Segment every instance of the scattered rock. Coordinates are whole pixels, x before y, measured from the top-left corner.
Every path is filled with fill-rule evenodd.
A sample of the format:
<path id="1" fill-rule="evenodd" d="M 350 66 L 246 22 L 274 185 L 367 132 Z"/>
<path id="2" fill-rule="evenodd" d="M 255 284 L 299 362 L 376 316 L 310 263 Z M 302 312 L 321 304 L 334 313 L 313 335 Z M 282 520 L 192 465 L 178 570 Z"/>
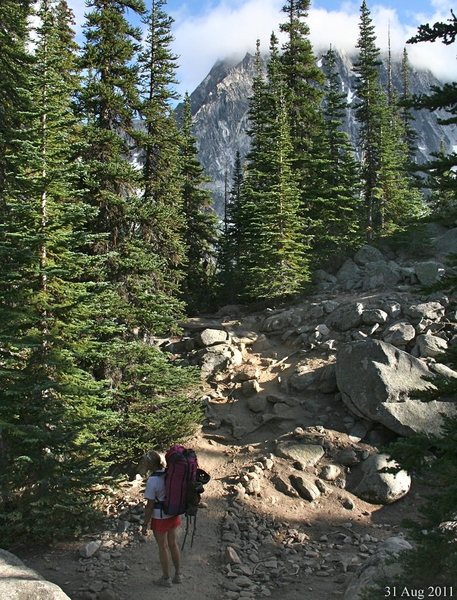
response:
<path id="1" fill-rule="evenodd" d="M 80 555 L 85 558 L 89 558 L 93 556 L 100 548 L 103 542 L 99 541 L 92 541 L 80 548 Z"/>
<path id="2" fill-rule="evenodd" d="M 389 326 L 385 332 L 383 338 L 385 342 L 390 344 L 394 346 L 403 348 L 411 341 L 415 338 L 416 334 L 415 328 L 407 321 L 400 321 Z"/>
<path id="3" fill-rule="evenodd" d="M 255 413 L 265 413 L 267 409 L 268 405 L 267 399 L 263 396 L 255 396 L 248 398 L 247 403 L 250 410 Z"/>
<path id="4" fill-rule="evenodd" d="M 447 341 L 440 337 L 427 333 L 428 334 L 419 335 L 416 341 L 416 345 L 413 351 L 417 356 L 424 357 L 437 357 L 445 353 L 448 348 L 448 344 Z"/>
<path id="5" fill-rule="evenodd" d="M 417 276 L 418 280 L 421 285 L 427 286 L 431 286 L 437 283 L 444 277 L 445 273 L 445 269 L 443 264 L 435 261 L 426 261 L 426 262 L 415 263 L 415 272 Z"/>
<path id="6" fill-rule="evenodd" d="M 325 452 L 321 445 L 314 444 L 310 444 L 294 442 L 281 442 L 277 444 L 276 450 L 276 454 L 281 457 L 300 463 L 303 468 L 311 467 L 317 464 L 322 457 L 324 456 Z"/>
<path id="7" fill-rule="evenodd" d="M 322 468 L 320 475 L 320 477 L 326 481 L 335 481 L 341 474 L 341 469 L 339 466 L 335 465 L 327 465 Z"/>
<path id="8" fill-rule="evenodd" d="M 298 476 L 292 475 L 290 478 L 292 485 L 297 491 L 300 496 L 306 500 L 311 502 L 318 498 L 321 494 L 312 477 L 307 475 L 302 475 Z"/>
<path id="9" fill-rule="evenodd" d="M 354 261 L 359 265 L 364 266 L 371 262 L 376 262 L 384 260 L 384 255 L 376 248 L 372 246 L 368 245 L 364 245 L 357 251 L 354 257 Z"/>
<path id="10" fill-rule="evenodd" d="M 200 340 L 203 346 L 207 347 L 225 343 L 228 339 L 228 335 L 226 331 L 217 329 L 204 329 L 200 334 Z"/>
<path id="11" fill-rule="evenodd" d="M 241 560 L 236 551 L 231 546 L 227 546 L 227 547 L 224 554 L 224 560 L 226 563 L 233 564 L 241 564 Z"/>

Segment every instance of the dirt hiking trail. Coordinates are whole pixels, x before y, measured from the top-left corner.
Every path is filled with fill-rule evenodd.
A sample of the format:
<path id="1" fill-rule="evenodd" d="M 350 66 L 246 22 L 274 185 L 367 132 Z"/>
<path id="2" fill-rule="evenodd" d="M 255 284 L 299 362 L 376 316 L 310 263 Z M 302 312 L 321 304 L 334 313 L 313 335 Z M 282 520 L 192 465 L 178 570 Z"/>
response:
<path id="1" fill-rule="evenodd" d="M 415 515 L 424 491 L 415 482 L 406 498 L 387 506 L 370 504 L 352 495 L 338 480 L 321 485 L 319 497 L 306 500 L 285 483 L 290 475 L 305 478 L 317 473 L 316 467 L 304 468 L 276 452 L 279 442 L 304 439 L 324 447 L 325 455 L 319 465 L 331 462 L 335 455 L 374 452 L 372 447 L 352 439 L 342 424 L 348 413 L 334 396 L 313 391 L 304 392 L 299 398 L 286 393 L 280 382 L 291 375 L 304 356 L 277 339 L 267 352 L 254 352 L 245 347 L 243 364 L 229 373 L 220 374 L 211 383 L 206 401 L 207 417 L 204 428 L 188 444 L 196 449 L 200 466 L 212 475 L 203 498 L 207 507 L 199 510 L 194 545 L 190 548 L 191 531 L 183 553 L 183 582 L 167 590 L 152 584 L 160 575 L 157 547 L 151 533 L 145 540 L 140 534 L 144 481 L 136 480 L 125 485 L 109 528 L 74 543 L 62 544 L 47 550 L 26 549 L 18 553 L 25 563 L 62 588 L 72 600 L 254 600 L 261 597 L 276 600 L 320 600 L 343 597 L 349 580 L 364 561 L 375 555 L 380 544 L 388 537 L 402 535 L 402 519 Z M 256 370 L 263 396 L 274 393 L 277 411 L 264 420 L 249 408 L 242 395 L 234 393 L 234 383 L 246 369 Z M 306 359 L 310 369 L 326 364 L 333 359 L 310 353 Z M 100 548 L 90 557 L 82 557 L 79 550 L 91 541 L 100 541 Z M 185 525 L 184 518 L 180 534 L 183 540 Z"/>

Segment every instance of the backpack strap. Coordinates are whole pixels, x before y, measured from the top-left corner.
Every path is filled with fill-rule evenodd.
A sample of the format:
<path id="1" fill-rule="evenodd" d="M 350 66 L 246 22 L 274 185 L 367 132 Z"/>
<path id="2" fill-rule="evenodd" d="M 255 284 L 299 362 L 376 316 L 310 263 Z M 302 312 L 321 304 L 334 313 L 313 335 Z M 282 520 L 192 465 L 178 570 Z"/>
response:
<path id="1" fill-rule="evenodd" d="M 154 500 L 154 509 L 160 509 L 160 514 L 162 519 L 164 507 L 165 501 L 163 500 L 159 500 L 157 496 L 156 496 Z M 161 477 L 166 475 L 166 469 L 158 471 L 156 471 L 150 475 L 152 476 L 150 477 Z"/>

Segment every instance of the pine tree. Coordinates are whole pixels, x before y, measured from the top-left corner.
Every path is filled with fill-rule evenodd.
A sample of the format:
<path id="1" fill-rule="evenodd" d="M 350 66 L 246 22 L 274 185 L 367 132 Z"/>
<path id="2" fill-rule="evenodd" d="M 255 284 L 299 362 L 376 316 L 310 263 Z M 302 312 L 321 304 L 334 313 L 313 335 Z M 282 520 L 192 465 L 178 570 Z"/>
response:
<path id="1" fill-rule="evenodd" d="M 216 231 L 217 219 L 211 209 L 212 199 L 208 190 L 203 187 L 207 180 L 199 160 L 195 138 L 192 132 L 192 120 L 190 99 L 187 93 L 184 100 L 183 119 L 181 134 L 181 155 L 180 160 L 183 183 L 182 194 L 186 228 L 185 237 L 187 252 L 186 277 L 184 284 L 184 294 L 189 310 L 193 312 L 208 307 L 208 303 L 214 295 L 212 288 L 215 257 L 215 246 L 217 239 Z"/>
<path id="2" fill-rule="evenodd" d="M 358 43 L 359 55 L 353 69 L 357 75 L 356 93 L 359 100 L 356 109 L 356 117 L 360 124 L 359 141 L 359 150 L 361 154 L 363 193 L 366 214 L 365 219 L 366 236 L 368 240 L 372 240 L 380 227 L 380 212 L 376 202 L 375 191 L 378 185 L 378 178 L 380 155 L 380 113 L 379 100 L 381 92 L 378 68 L 380 64 L 379 55 L 379 50 L 376 45 L 376 38 L 370 13 L 365 0 L 363 0 L 360 11 L 360 29 Z"/>
<path id="3" fill-rule="evenodd" d="M 78 166 L 73 159 L 76 124 L 71 105 L 74 89 L 69 86 L 65 48 L 53 0 L 41 0 L 38 14 L 41 24 L 37 32 L 35 59 L 30 71 L 21 73 L 25 86 L 17 92 L 27 94 L 25 99 L 19 98 L 18 107 L 28 107 L 18 111 L 18 126 L 7 154 L 8 170 L 5 185 L 5 208 L 0 229 L 0 317 L 2 324 L 0 332 L 0 420 L 1 424 L 0 525 L 3 541 L 8 542 L 23 537 L 48 540 L 55 535 L 69 535 L 91 516 L 86 508 L 94 497 L 93 485 L 102 482 L 101 453 L 97 438 L 99 428 L 111 418 L 99 411 L 104 401 L 104 390 L 84 365 L 88 347 L 95 343 L 87 328 L 87 316 L 97 302 L 91 282 L 85 279 L 91 260 L 84 249 L 91 243 L 85 227 L 91 211 L 77 192 Z"/>
<path id="4" fill-rule="evenodd" d="M 336 66 L 336 54 L 331 48 L 323 57 L 323 70 L 326 75 L 327 83 L 323 105 L 323 113 L 325 125 L 324 147 L 328 156 L 328 167 L 325 179 L 325 196 L 319 207 L 321 225 L 314 236 L 313 251 L 319 260 L 327 260 L 338 253 L 344 253 L 354 248 L 360 243 L 362 235 L 360 187 L 360 172 L 348 134 L 343 129 L 343 121 L 345 117 L 347 105 L 346 95 L 341 88 L 341 82 Z"/>
<path id="5" fill-rule="evenodd" d="M 233 171 L 232 182 L 232 186 L 229 193 L 226 192 L 226 198 L 224 216 L 224 226 L 219 241 L 217 265 L 218 267 L 218 297 L 220 302 L 226 303 L 234 302 L 237 298 L 237 294 L 241 284 L 239 275 L 240 263 L 240 252 L 242 236 L 242 227 L 241 208 L 243 181 L 244 179 L 240 153 L 241 152 L 237 151 Z"/>
<path id="6" fill-rule="evenodd" d="M 24 91 L 26 84 L 26 77 L 32 58 L 26 51 L 25 46 L 27 30 L 27 20 L 30 10 L 30 0 L 4 0 L 0 5 L 0 71 L 2 75 L 0 82 L 0 200 L 6 175 L 6 154 L 11 143 L 10 135 L 18 126 L 18 115 L 20 111 L 25 109 L 26 95 Z"/>
<path id="7" fill-rule="evenodd" d="M 177 57 L 170 50 L 172 39 L 171 28 L 173 21 L 164 11 L 164 0 L 153 0 L 150 12 L 145 15 L 143 20 L 147 33 L 139 59 L 141 101 L 139 107 L 141 126 L 134 134 L 142 160 L 141 184 L 142 192 L 135 201 L 131 216 L 134 226 L 135 233 L 130 242 L 136 256 L 144 267 L 143 273 L 131 278 L 132 300 L 137 304 L 141 301 L 141 327 L 157 334 L 172 329 L 183 316 L 183 304 L 179 299 L 184 273 L 185 258 L 184 223 L 181 187 L 182 181 L 180 170 L 179 135 L 174 116 L 172 103 L 178 98 L 174 90 Z"/>
<path id="8" fill-rule="evenodd" d="M 106 381 L 109 386 L 107 406 L 114 417 L 100 433 L 99 438 L 111 459 L 122 464 L 162 437 L 166 441 L 172 434 L 177 440 L 199 421 L 199 407 L 186 397 L 196 376 L 193 372 L 174 367 L 150 340 L 168 330 L 181 312 L 181 304 L 176 299 L 183 253 L 179 233 L 179 171 L 175 165 L 165 168 L 177 154 L 172 145 L 176 143 L 175 128 L 169 133 L 162 127 L 173 122 L 164 113 L 171 112 L 163 105 L 170 96 L 166 83 L 170 75 L 169 58 L 160 54 L 161 24 L 167 23 L 161 12 L 161 2 L 154 3 L 153 12 L 148 18 L 148 35 L 140 65 L 136 60 L 140 51 L 140 30 L 127 22 L 125 15 L 127 10 L 143 16 L 144 8 L 142 0 L 90 0 L 85 44 L 82 64 L 87 73 L 80 104 L 86 123 L 87 150 L 83 155 L 87 175 L 85 181 L 86 195 L 98 213 L 91 223 L 92 232 L 98 237 L 94 259 L 99 266 L 98 284 L 104 288 L 104 300 L 92 314 L 97 342 L 90 358 L 97 379 Z M 146 169 L 138 169 L 132 160 L 134 151 L 153 152 Z M 145 137 L 141 138 L 134 129 L 134 118 L 139 110 L 145 123 Z M 163 149 L 163 156 L 156 162 L 155 148 Z M 161 186 L 162 178 L 169 180 Z"/>
<path id="9" fill-rule="evenodd" d="M 405 134 L 404 140 L 407 145 L 408 153 L 408 157 L 410 165 L 410 170 L 413 172 L 417 171 L 417 167 L 415 163 L 415 159 L 417 148 L 417 134 L 413 125 L 414 121 L 414 117 L 411 112 L 410 104 L 412 95 L 410 89 L 410 76 L 411 68 L 409 62 L 408 54 L 406 48 L 403 50 L 401 70 L 402 84 L 402 89 L 400 99 L 400 112 Z"/>
<path id="10" fill-rule="evenodd" d="M 281 71 L 276 38 L 272 34 L 268 67 L 268 80 L 264 82 L 261 75 L 259 50 L 257 50 L 257 73 L 254 83 L 254 93 L 250 110 L 252 145 L 248 157 L 245 178 L 243 183 L 241 208 L 242 232 L 240 255 L 240 273 L 242 280 L 244 297 L 251 300 L 257 298 L 273 299 L 291 296 L 301 291 L 308 277 L 308 273 L 303 236 L 303 226 L 300 214 L 300 201 L 297 183 L 292 168 L 292 150 L 284 83 Z"/>
<path id="11" fill-rule="evenodd" d="M 380 127 L 378 184 L 374 192 L 374 197 L 377 209 L 378 219 L 378 235 L 389 235 L 396 231 L 402 230 L 425 214 L 425 207 L 421 193 L 411 175 L 409 170 L 408 149 L 405 139 L 405 132 L 395 93 L 391 95 L 390 103 L 387 95 L 381 92 L 379 99 Z"/>
<path id="12" fill-rule="evenodd" d="M 93 274 L 98 284 L 106 286 L 103 305 L 95 312 L 98 329 L 95 333 L 98 340 L 105 343 L 105 348 L 95 348 L 92 358 L 94 371 L 100 380 L 114 378 L 120 365 L 111 364 L 111 344 L 128 331 L 131 335 L 138 326 L 137 314 L 130 302 L 128 278 L 137 273 L 138 265 L 135 256 L 128 261 L 128 245 L 132 228 L 130 216 L 139 183 L 139 174 L 130 160 L 133 119 L 139 103 L 138 85 L 138 68 L 133 62 L 139 49 L 140 31 L 128 23 L 124 14 L 129 8 L 140 15 L 144 8 L 142 0 L 89 0 L 88 7 L 93 10 L 88 13 L 85 28 L 85 41 L 81 63 L 85 73 L 78 109 L 85 124 L 83 135 L 86 141 L 82 156 L 85 176 L 81 184 L 85 191 L 85 197 L 94 210 L 90 228 L 92 233 L 97 236 L 97 242 L 91 247 L 98 272 Z"/>
<path id="13" fill-rule="evenodd" d="M 439 205 L 442 198 L 443 209 L 441 213 L 448 213 L 449 217 L 453 218 L 457 204 L 457 178 L 455 174 L 457 163 L 457 153 L 453 150 L 447 153 L 442 150 L 435 154 L 428 164 L 421 166 L 421 170 L 425 171 L 430 176 L 430 185 L 435 191 L 435 201 Z M 455 126 L 457 122 L 457 82 L 452 82 L 439 86 L 432 86 L 429 94 L 411 98 L 414 108 L 432 111 L 443 109 L 449 112 L 451 116 L 447 118 L 438 118 L 437 122 L 443 125 Z M 451 9 L 451 18 L 445 23 L 438 22 L 431 26 L 429 24 L 421 25 L 418 30 L 418 34 L 410 39 L 407 43 L 433 42 L 440 40 L 447 45 L 454 43 L 457 35 L 457 18 Z"/>
<path id="14" fill-rule="evenodd" d="M 307 16 L 310 4 L 309 0 L 287 0 L 282 10 L 287 16 L 287 21 L 280 26 L 281 31 L 286 34 L 287 40 L 283 47 L 281 58 L 282 70 L 284 75 L 287 103 L 288 103 L 291 134 L 294 153 L 294 168 L 301 169 L 306 167 L 306 155 L 311 149 L 314 137 L 319 134 L 321 127 L 320 105 L 322 98 L 322 88 L 324 81 L 322 71 L 318 68 L 309 37 L 309 28 L 304 20 Z"/>
<path id="15" fill-rule="evenodd" d="M 313 231 L 318 230 L 320 226 L 317 206 L 313 206 L 315 201 L 318 205 L 324 196 L 325 182 L 325 174 L 328 164 L 324 156 L 326 150 L 322 147 L 323 125 L 321 109 L 322 93 L 325 78 L 317 63 L 309 37 L 309 28 L 306 22 L 310 5 L 310 0 L 287 0 L 282 9 L 288 19 L 280 25 L 280 30 L 286 34 L 286 40 L 281 57 L 281 62 L 285 83 L 285 91 L 289 117 L 293 152 L 293 169 L 297 175 L 301 196 L 302 216 L 305 226 L 304 237 L 308 244 Z"/>
<path id="16" fill-rule="evenodd" d="M 85 40 L 81 65 L 87 74 L 84 88 L 81 97 L 81 109 L 87 123 L 85 134 L 87 141 L 87 152 L 84 158 L 88 168 L 87 187 L 87 196 L 98 210 L 97 221 L 94 225 L 94 230 L 105 235 L 104 241 L 100 242 L 99 253 L 112 253 L 109 265 L 111 277 L 120 279 L 120 257 L 116 254 L 129 234 L 127 216 L 130 197 L 135 195 L 138 182 L 138 174 L 129 160 L 130 150 L 129 135 L 132 131 L 135 112 L 139 105 L 138 86 L 138 67 L 134 61 L 138 52 L 141 35 L 139 28 L 130 25 L 124 14 L 129 9 L 140 16 L 144 11 L 143 0 L 88 0 L 88 8 L 93 9 L 87 15 L 85 30 Z"/>

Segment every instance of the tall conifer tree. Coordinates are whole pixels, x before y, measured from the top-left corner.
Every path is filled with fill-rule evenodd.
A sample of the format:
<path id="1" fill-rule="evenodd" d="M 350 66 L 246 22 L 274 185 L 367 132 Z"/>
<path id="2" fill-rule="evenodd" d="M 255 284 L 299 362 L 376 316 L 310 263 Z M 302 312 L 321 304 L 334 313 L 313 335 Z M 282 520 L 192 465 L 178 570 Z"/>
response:
<path id="1" fill-rule="evenodd" d="M 397 230 L 401 230 L 424 214 L 425 204 L 424 206 L 422 195 L 410 173 L 409 155 L 404 126 L 398 104 L 396 92 L 391 93 L 390 103 L 388 96 L 381 91 L 379 99 L 380 127 L 378 184 L 374 194 L 377 213 L 377 235 L 388 235 Z"/>
<path id="2" fill-rule="evenodd" d="M 359 75 L 356 88 L 359 102 L 355 113 L 360 124 L 359 142 L 362 161 L 363 193 L 366 209 L 366 233 L 369 240 L 402 228 L 423 213 L 423 207 L 421 195 L 409 174 L 408 147 L 406 143 L 406 132 L 402 123 L 397 94 L 392 85 L 390 47 L 388 61 L 388 85 L 386 94 L 381 88 L 379 74 L 379 50 L 376 46 L 376 38 L 370 13 L 365 0 L 361 4 L 360 31 L 358 44 L 359 54 L 354 70 Z"/>
<path id="3" fill-rule="evenodd" d="M 174 116 L 172 104 L 178 97 L 175 91 L 177 60 L 170 47 L 173 40 L 171 29 L 173 20 L 165 13 L 165 0 L 152 0 L 151 10 L 145 14 L 143 20 L 147 33 L 139 59 L 140 88 L 141 96 L 139 108 L 141 126 L 134 134 L 143 163 L 141 178 L 142 193 L 139 194 L 132 211 L 132 219 L 135 223 L 135 234 L 131 243 L 138 258 L 142 256 L 143 274 L 133 285 L 133 296 L 142 300 L 144 317 L 149 316 L 149 322 L 144 322 L 142 326 L 157 333 L 161 333 L 173 327 L 183 317 L 183 305 L 179 298 L 181 285 L 184 277 L 185 249 L 184 236 L 185 228 L 182 199 L 179 145 L 179 135 Z"/>
<path id="4" fill-rule="evenodd" d="M 286 40 L 281 57 L 281 62 L 285 85 L 285 91 L 289 117 L 293 152 L 293 168 L 297 175 L 301 193 L 304 210 L 312 206 L 314 199 L 321 197 L 324 177 L 321 171 L 326 169 L 327 165 L 321 163 L 322 154 L 319 141 L 322 137 L 323 128 L 322 115 L 320 107 L 322 99 L 322 89 L 325 79 L 317 64 L 309 37 L 309 28 L 306 22 L 310 5 L 310 0 L 287 0 L 282 9 L 288 19 L 279 27 L 286 35 Z"/>
<path id="5" fill-rule="evenodd" d="M 125 14 L 129 9 L 140 16 L 144 11 L 143 0 L 88 0 L 89 11 L 85 28 L 85 42 L 83 50 L 82 65 L 87 74 L 84 89 L 81 95 L 82 110 L 87 124 L 85 133 L 88 143 L 85 158 L 88 169 L 88 177 L 86 183 L 88 190 L 87 196 L 98 210 L 98 215 L 95 229 L 106 236 L 99 249 L 100 253 L 112 252 L 110 264 L 111 277 L 119 279 L 121 271 L 119 249 L 129 234 L 127 217 L 129 198 L 134 196 L 138 182 L 137 172 L 129 160 L 131 150 L 128 136 L 132 131 L 135 112 L 139 105 L 138 86 L 138 68 L 135 61 L 141 37 L 140 30 L 130 24 Z"/>
<path id="6" fill-rule="evenodd" d="M 218 280 L 219 288 L 218 297 L 223 302 L 232 302 L 236 300 L 238 291 L 240 288 L 240 253 L 242 237 L 242 216 L 241 209 L 243 180 L 244 178 L 240 154 L 237 150 L 233 171 L 232 182 L 232 186 L 226 200 L 224 219 L 224 227 L 219 241 L 218 254 Z"/>
<path id="7" fill-rule="evenodd" d="M 411 170 L 416 171 L 415 159 L 417 148 L 417 134 L 413 126 L 414 120 L 411 110 L 411 103 L 410 78 L 411 68 L 409 62 L 408 54 L 406 48 L 404 48 L 402 58 L 401 68 L 402 88 L 400 98 L 401 103 L 400 108 L 401 117 L 403 124 L 405 137 L 404 140 L 407 145 L 409 162 Z"/>
<path id="8" fill-rule="evenodd" d="M 380 226 L 380 215 L 379 208 L 376 203 L 375 191 L 378 184 L 378 178 L 380 155 L 380 124 L 381 114 L 379 101 L 381 94 L 381 88 L 379 78 L 379 50 L 376 45 L 376 37 L 370 13 L 365 0 L 363 0 L 360 11 L 360 26 L 358 43 L 359 55 L 354 67 L 357 76 L 356 92 L 359 100 L 356 110 L 356 117 L 360 124 L 359 145 L 361 156 L 363 187 L 363 193 L 366 215 L 365 220 L 366 235 L 368 240 L 373 239 Z"/>
<path id="9" fill-rule="evenodd" d="M 26 86 L 26 79 L 31 60 L 25 48 L 27 33 L 27 20 L 30 10 L 31 0 L 4 0 L 0 5 L 0 71 L 2 75 L 0 79 L 0 202 L 6 173 L 6 156 L 11 140 L 11 133 L 18 127 L 20 111 L 25 109 L 26 97 L 23 90 Z"/>
<path id="10" fill-rule="evenodd" d="M 185 238 L 187 253 L 186 276 L 184 284 L 184 296 L 189 309 L 193 311 L 204 308 L 208 308 L 208 302 L 211 298 L 212 293 L 215 256 L 215 245 L 217 240 L 216 229 L 217 222 L 216 217 L 212 210 L 212 199 L 210 193 L 204 186 L 207 180 L 202 167 L 198 159 L 198 153 L 195 138 L 192 131 L 192 120 L 190 99 L 187 93 L 184 100 L 183 121 L 181 131 L 181 152 L 180 163 L 181 167 L 183 207 L 185 219 Z"/>
<path id="11" fill-rule="evenodd" d="M 176 140 L 173 128 L 170 135 L 164 128 L 164 124 L 174 125 L 163 113 L 169 91 L 166 84 L 170 76 L 169 59 L 160 55 L 166 46 L 160 46 L 162 17 L 160 0 L 154 3 L 155 10 L 148 21 L 148 37 L 140 66 L 136 60 L 140 51 L 140 30 L 130 24 L 126 17 L 127 10 L 142 16 L 145 8 L 142 0 L 89 0 L 88 4 L 93 10 L 89 13 L 82 64 L 87 71 L 86 85 L 81 95 L 81 105 L 86 121 L 87 150 L 84 156 L 87 167 L 86 193 L 98 212 L 92 224 L 94 233 L 99 235 L 95 258 L 101 263 L 100 284 L 105 284 L 105 300 L 95 313 L 99 346 L 95 348 L 92 359 L 96 376 L 109 382 L 109 406 L 116 418 L 100 435 L 110 457 L 122 463 L 152 444 L 165 444 L 189 432 L 199 417 L 198 407 L 187 399 L 188 390 L 194 379 L 193 373 L 173 366 L 150 341 L 157 333 L 162 334 L 173 325 L 182 308 L 174 296 L 179 280 L 178 270 L 183 255 L 179 235 L 179 186 L 176 181 L 177 171 L 173 164 L 167 171 L 167 161 L 174 161 L 173 144 Z M 144 117 L 147 132 L 140 149 L 153 152 L 147 171 L 137 168 L 131 159 L 137 137 L 133 124 L 139 110 Z M 166 149 L 156 164 L 155 146 Z M 161 178 L 171 179 L 161 188 Z M 169 35 L 164 33 L 165 45 Z M 163 242 L 163 255 L 159 254 Z"/>
<path id="12" fill-rule="evenodd" d="M 313 243 L 313 250 L 317 257 L 327 259 L 339 252 L 345 252 L 354 247 L 361 241 L 362 233 L 360 186 L 360 172 L 353 148 L 348 135 L 343 129 L 343 120 L 346 114 L 347 102 L 346 95 L 341 87 L 341 81 L 336 66 L 336 54 L 331 48 L 323 57 L 323 69 L 327 79 L 323 105 L 323 111 L 325 126 L 325 140 L 329 159 L 328 163 L 329 167 L 326 175 L 325 198 L 320 205 L 320 226 Z"/>
<path id="13" fill-rule="evenodd" d="M 291 296 L 301 291 L 308 277 L 306 250 L 303 240 L 303 224 L 300 215 L 300 201 L 298 188 L 292 166 L 292 149 L 284 82 L 280 65 L 276 38 L 272 34 L 268 67 L 268 78 L 266 82 L 262 81 L 259 49 L 257 53 L 257 74 L 254 84 L 254 92 L 250 112 L 252 144 L 248 158 L 246 172 L 242 190 L 242 219 L 240 265 L 244 297 L 248 299 L 262 298 L 271 299 Z"/>
<path id="14" fill-rule="evenodd" d="M 96 436 L 110 415 L 102 416 L 98 409 L 103 402 L 103 390 L 84 365 L 88 349 L 93 343 L 88 320 L 96 301 L 93 288 L 86 278 L 91 259 L 84 251 L 91 242 L 84 227 L 92 211 L 81 200 L 76 188 L 78 164 L 74 162 L 75 120 L 71 106 L 73 91 L 66 73 L 68 59 L 53 0 L 41 0 L 38 14 L 41 24 L 37 33 L 35 61 L 24 81 L 28 84 L 18 93 L 27 93 L 26 101 L 20 99 L 19 106 L 28 106 L 27 111 L 19 111 L 20 122 L 8 155 L 8 175 L 5 185 L 5 208 L 0 229 L 0 317 L 2 324 L 0 332 L 0 413 L 1 433 L 0 506 L 2 539 L 11 540 L 19 536 L 49 539 L 58 531 L 65 535 L 75 530 L 86 516 L 93 484 L 101 482 L 100 450 Z"/>

